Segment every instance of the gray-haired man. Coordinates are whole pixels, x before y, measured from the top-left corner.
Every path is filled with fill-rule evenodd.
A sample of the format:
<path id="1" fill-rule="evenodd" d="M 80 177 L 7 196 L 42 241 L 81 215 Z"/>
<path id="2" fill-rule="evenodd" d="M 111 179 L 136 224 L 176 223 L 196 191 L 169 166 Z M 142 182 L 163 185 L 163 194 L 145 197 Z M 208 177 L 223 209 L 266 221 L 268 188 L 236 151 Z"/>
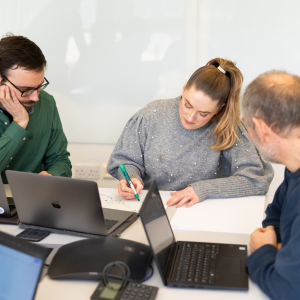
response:
<path id="1" fill-rule="evenodd" d="M 257 147 L 264 158 L 272 162 L 285 164 L 286 168 L 284 181 L 277 190 L 273 201 L 266 210 L 266 219 L 262 222 L 263 228 L 259 228 L 252 233 L 250 243 L 251 254 L 247 260 L 250 277 L 272 299 L 299 299 L 300 295 L 300 77 L 277 71 L 272 71 L 261 75 L 249 84 L 244 94 L 242 105 L 249 136 Z"/>

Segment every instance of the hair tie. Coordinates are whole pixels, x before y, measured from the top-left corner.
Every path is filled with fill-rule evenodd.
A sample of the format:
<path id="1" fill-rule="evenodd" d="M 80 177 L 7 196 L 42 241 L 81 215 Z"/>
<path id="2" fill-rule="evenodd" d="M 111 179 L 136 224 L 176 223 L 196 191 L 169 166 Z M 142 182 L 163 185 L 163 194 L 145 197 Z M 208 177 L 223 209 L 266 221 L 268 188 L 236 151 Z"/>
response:
<path id="1" fill-rule="evenodd" d="M 216 68 L 219 69 L 222 73 L 226 74 L 226 72 L 220 65 Z"/>

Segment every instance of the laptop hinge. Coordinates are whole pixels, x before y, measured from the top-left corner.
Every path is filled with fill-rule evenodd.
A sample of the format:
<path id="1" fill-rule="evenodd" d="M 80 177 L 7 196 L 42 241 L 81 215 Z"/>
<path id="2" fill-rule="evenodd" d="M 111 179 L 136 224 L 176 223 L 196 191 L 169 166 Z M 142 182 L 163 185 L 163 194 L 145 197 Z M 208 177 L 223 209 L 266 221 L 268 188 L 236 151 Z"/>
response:
<path id="1" fill-rule="evenodd" d="M 174 242 L 171 247 L 171 249 L 169 253 L 168 258 L 166 262 L 167 268 L 166 266 L 166 271 L 164 275 L 164 278 L 168 278 L 168 275 L 171 276 L 172 268 L 176 267 L 175 266 L 175 260 L 177 256 L 177 252 L 178 252 L 180 246 L 175 242 Z"/>

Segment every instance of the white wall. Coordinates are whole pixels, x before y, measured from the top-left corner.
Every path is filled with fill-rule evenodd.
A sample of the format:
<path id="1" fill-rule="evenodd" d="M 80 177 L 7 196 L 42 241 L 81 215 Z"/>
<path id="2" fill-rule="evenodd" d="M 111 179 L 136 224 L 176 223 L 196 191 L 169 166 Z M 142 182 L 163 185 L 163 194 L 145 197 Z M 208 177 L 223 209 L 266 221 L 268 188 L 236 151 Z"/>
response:
<path id="1" fill-rule="evenodd" d="M 176 96 L 179 92 L 183 83 L 193 71 L 215 57 L 223 57 L 235 61 L 245 77 L 246 84 L 261 72 L 274 68 L 283 69 L 297 73 L 300 61 L 297 53 L 300 44 L 297 38 L 300 26 L 299 10 L 300 2 L 289 0 L 158 0 L 8 0 L 0 0 L 0 37 L 7 32 L 26 35 L 34 40 L 41 48 L 45 54 L 49 64 L 46 75 L 50 83 L 48 91 L 55 96 L 69 144 L 72 164 L 96 164 L 100 166 L 100 179 L 96 181 L 102 187 L 116 187 L 116 181 L 109 179 L 102 179 L 102 164 L 107 162 L 116 141 L 126 121 L 134 112 L 152 99 Z M 275 165 L 275 177 L 268 193 L 273 194 L 283 178 L 283 167 Z"/>
<path id="2" fill-rule="evenodd" d="M 196 47 L 189 49 L 189 70 L 193 71 L 192 66 L 198 67 L 206 63 L 210 59 L 218 56 L 234 60 L 245 76 L 245 82 L 244 86 L 260 73 L 270 69 L 276 68 L 298 73 L 299 58 L 297 51 L 299 42 L 295 37 L 300 27 L 300 21 L 298 14 L 300 4 L 295 1 L 267 0 L 249 0 L 245 1 L 235 0 L 199 0 L 197 1 L 190 1 L 186 11 L 187 15 L 187 29 L 190 33 L 186 37 L 190 46 L 196 43 Z M 102 164 L 108 161 L 113 145 L 93 144 L 82 144 L 70 143 L 71 160 L 73 164 L 79 163 Z M 273 164 L 275 176 L 268 192 L 270 201 L 283 179 L 285 166 Z M 118 181 L 109 179 L 97 179 L 98 186 L 109 187 L 115 187 Z M 178 77 L 169 74 L 168 80 L 172 80 L 179 84 Z M 161 92 L 161 97 L 168 97 L 167 89 Z M 195 9 L 198 9 L 198 16 L 195 21 Z M 196 41 L 192 42 L 194 36 Z"/>
<path id="3" fill-rule="evenodd" d="M 272 164 L 275 174 L 274 178 L 270 186 L 268 193 L 269 197 L 268 198 L 269 202 L 271 202 L 278 187 L 282 182 L 284 178 L 284 173 L 285 167 L 281 164 Z"/>
<path id="4" fill-rule="evenodd" d="M 45 76 L 50 83 L 46 90 L 55 97 L 67 138 L 70 142 L 87 143 L 116 143 L 127 120 L 138 110 L 154 99 L 177 97 L 185 81 L 197 66 L 197 0 L 137 0 L 8 0 L 0 0 L 0 37 L 8 32 L 24 35 L 35 42 L 41 48 L 48 62 Z"/>
<path id="5" fill-rule="evenodd" d="M 96 181 L 99 187 L 111 187 L 116 188 L 118 181 L 114 179 L 102 179 L 103 175 L 102 168 L 101 169 L 102 164 L 107 164 L 110 156 L 114 148 L 114 145 L 98 144 L 74 143 L 69 143 L 68 150 L 71 154 L 70 159 L 73 166 L 73 178 L 74 176 L 74 164 L 95 164 L 100 166 L 100 178 Z"/>

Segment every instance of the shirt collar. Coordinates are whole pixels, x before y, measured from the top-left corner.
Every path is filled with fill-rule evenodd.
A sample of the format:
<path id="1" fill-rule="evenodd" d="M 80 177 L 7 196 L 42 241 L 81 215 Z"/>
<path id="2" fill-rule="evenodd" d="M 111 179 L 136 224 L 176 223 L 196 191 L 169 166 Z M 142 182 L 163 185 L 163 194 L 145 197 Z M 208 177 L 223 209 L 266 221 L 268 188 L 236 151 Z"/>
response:
<path id="1" fill-rule="evenodd" d="M 34 111 L 34 107 L 32 107 L 32 108 L 28 113 L 30 116 Z"/>

